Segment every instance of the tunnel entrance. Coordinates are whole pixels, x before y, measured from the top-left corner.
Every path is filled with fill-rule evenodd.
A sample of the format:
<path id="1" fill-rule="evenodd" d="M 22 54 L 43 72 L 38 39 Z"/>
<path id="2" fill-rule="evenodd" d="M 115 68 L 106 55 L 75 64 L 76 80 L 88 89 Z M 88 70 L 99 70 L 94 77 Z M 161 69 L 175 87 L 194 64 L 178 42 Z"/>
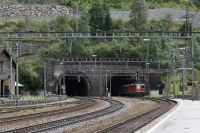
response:
<path id="1" fill-rule="evenodd" d="M 87 96 L 88 94 L 89 83 L 88 82 L 85 77 L 75 76 L 65 76 L 65 88 L 66 86 L 65 91 L 66 95 L 71 96 Z M 62 79 L 62 83 L 63 85 L 63 81 Z"/>
<path id="2" fill-rule="evenodd" d="M 135 82 L 135 79 L 133 77 L 129 76 L 115 76 L 111 78 L 111 95 L 114 96 L 121 96 L 121 87 L 124 85 L 130 84 Z M 110 82 L 109 80 L 107 87 L 108 86 L 109 91 L 110 89 Z"/>

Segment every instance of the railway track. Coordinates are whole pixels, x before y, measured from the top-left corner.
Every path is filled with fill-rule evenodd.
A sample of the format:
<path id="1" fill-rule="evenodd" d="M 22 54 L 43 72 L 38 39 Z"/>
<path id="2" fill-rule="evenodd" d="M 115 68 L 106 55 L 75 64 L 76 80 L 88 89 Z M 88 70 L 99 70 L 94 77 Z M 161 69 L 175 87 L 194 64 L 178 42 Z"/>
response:
<path id="1" fill-rule="evenodd" d="M 87 108 L 94 105 L 96 103 L 94 99 L 84 98 L 79 98 L 81 102 L 81 103 L 76 106 L 72 107 L 68 107 L 60 109 L 49 111 L 48 111 L 37 113 L 25 115 L 14 116 L 12 117 L 1 118 L 0 121 L 0 125 L 8 124 L 24 121 L 31 119 L 36 119 L 40 118 L 47 117 L 54 115 L 56 115 L 62 113 L 66 113 L 71 112 L 73 111 L 82 109 Z"/>
<path id="2" fill-rule="evenodd" d="M 114 112 L 122 108 L 123 108 L 124 104 L 118 101 L 112 100 L 107 101 L 112 105 L 104 109 L 89 113 L 77 116 L 71 117 L 64 119 L 53 121 L 47 123 L 37 124 L 32 126 L 24 127 L 12 130 L 4 131 L 1 133 L 14 133 L 12 132 L 18 133 L 22 133 L 20 132 L 26 133 L 30 132 L 34 133 L 50 131 L 55 129 L 60 128 L 74 124 L 80 122 L 93 119 L 98 117 L 106 115 Z"/>
<path id="3" fill-rule="evenodd" d="M 95 133 L 118 133 L 116 132 L 125 133 L 133 133 L 135 132 L 146 125 L 169 110 L 176 104 L 174 101 L 168 100 L 158 99 L 156 100 L 152 100 L 158 103 L 158 106 L 157 106 L 151 110 L 141 114 L 132 117 L 127 120 L 121 122 L 106 128 L 100 130 Z"/>
<path id="4" fill-rule="evenodd" d="M 0 113 L 3 114 L 11 113 L 25 110 L 31 110 L 44 107 L 53 106 L 58 106 L 60 105 L 60 101 L 51 101 L 53 102 L 42 103 L 38 103 L 38 106 L 37 104 L 29 105 L 24 105 L 26 106 L 22 105 L 23 106 L 19 105 L 21 106 L 6 107 L 1 107 L 0 109 Z M 62 101 L 63 104 L 66 104 L 64 103 L 66 102 Z M 76 100 L 75 103 L 77 102 Z"/>

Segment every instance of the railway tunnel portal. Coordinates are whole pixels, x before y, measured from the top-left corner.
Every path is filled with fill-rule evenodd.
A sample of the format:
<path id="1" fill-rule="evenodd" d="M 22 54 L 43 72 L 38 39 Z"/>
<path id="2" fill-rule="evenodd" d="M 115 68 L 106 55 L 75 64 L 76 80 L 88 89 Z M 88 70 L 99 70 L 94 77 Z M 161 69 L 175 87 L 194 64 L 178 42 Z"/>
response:
<path id="1" fill-rule="evenodd" d="M 116 96 L 120 95 L 120 91 L 119 86 L 125 84 L 131 83 L 137 80 L 142 80 L 146 83 L 145 78 L 148 74 L 145 68 L 146 60 L 140 60 L 127 58 L 120 59 L 122 58 L 110 59 L 112 58 L 107 59 L 103 58 L 89 58 L 87 59 L 69 59 L 60 61 L 58 60 L 48 60 L 47 62 L 48 66 L 47 71 L 47 91 L 50 92 L 60 94 L 66 94 L 70 96 L 105 96 L 107 93 L 107 91 L 111 91 L 112 95 Z"/>

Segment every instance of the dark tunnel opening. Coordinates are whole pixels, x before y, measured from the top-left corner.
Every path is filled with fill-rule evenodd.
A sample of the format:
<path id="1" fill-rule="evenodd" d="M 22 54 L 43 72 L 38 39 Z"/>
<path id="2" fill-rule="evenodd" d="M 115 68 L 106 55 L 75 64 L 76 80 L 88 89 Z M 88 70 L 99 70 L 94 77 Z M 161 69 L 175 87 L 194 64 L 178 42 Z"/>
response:
<path id="1" fill-rule="evenodd" d="M 111 95 L 114 96 L 122 96 L 121 91 L 122 86 L 125 85 L 130 84 L 135 82 L 135 79 L 130 76 L 113 76 L 111 79 Z M 107 87 L 108 86 L 109 91 L 110 89 L 110 82 L 109 80 Z"/>
<path id="2" fill-rule="evenodd" d="M 65 78 L 65 82 L 66 90 L 65 88 L 66 95 L 71 96 L 88 96 L 88 88 L 89 86 L 87 81 L 85 77 L 71 76 L 66 76 Z M 63 85 L 63 82 L 62 83 Z"/>

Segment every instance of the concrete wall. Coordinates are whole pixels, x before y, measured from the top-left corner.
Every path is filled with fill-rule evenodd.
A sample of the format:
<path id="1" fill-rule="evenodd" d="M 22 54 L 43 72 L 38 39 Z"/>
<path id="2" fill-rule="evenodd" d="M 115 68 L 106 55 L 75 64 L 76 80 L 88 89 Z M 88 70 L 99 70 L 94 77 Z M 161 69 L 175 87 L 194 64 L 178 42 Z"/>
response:
<path id="1" fill-rule="evenodd" d="M 9 82 L 10 68 L 10 59 L 2 52 L 0 55 L 0 62 L 3 62 L 3 72 L 0 73 L 0 80 L 4 82 L 1 82 L 4 84 L 2 85 L 0 85 L 1 90 L 2 92 L 6 87 L 10 86 L 9 85 L 10 80 Z M 15 69 L 12 64 L 12 71 L 13 69 L 12 74 L 12 78 L 11 91 L 12 95 L 15 95 L 15 83 L 14 85 L 15 81 Z M 3 88 L 1 88 L 1 86 L 3 86 Z"/>

